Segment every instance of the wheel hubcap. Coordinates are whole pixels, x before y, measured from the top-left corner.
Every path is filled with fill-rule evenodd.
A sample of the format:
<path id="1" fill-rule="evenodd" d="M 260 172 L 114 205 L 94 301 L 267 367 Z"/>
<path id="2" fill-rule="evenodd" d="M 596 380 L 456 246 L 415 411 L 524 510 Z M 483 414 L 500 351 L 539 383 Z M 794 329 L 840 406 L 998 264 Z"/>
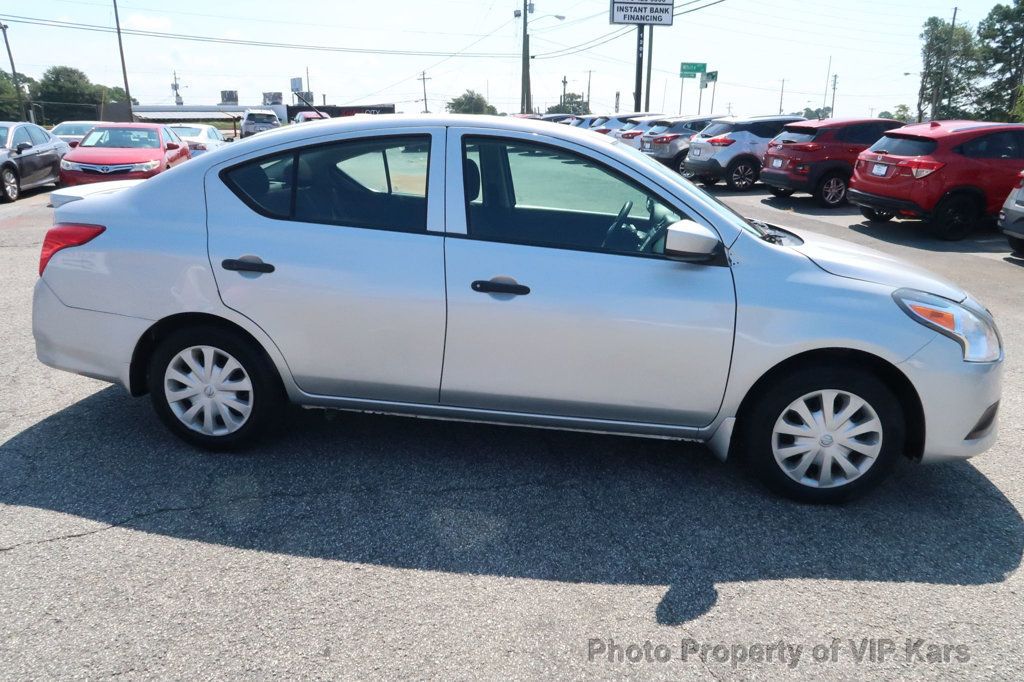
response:
<path id="1" fill-rule="evenodd" d="M 18 189 L 17 180 L 13 172 L 8 170 L 3 173 L 3 181 L 4 189 L 8 197 L 14 199 L 17 195 Z"/>
<path id="2" fill-rule="evenodd" d="M 733 180 L 735 185 L 745 188 L 753 184 L 754 172 L 752 167 L 745 165 L 741 165 L 736 168 L 733 173 Z"/>
<path id="3" fill-rule="evenodd" d="M 875 410 L 863 398 L 845 391 L 828 389 L 809 393 L 794 401 L 784 410 L 776 422 L 772 435 L 772 449 L 776 463 L 788 477 L 802 485 L 813 488 L 834 488 L 849 484 L 866 473 L 875 462 L 881 451 L 882 439 L 882 424 Z"/>
<path id="4" fill-rule="evenodd" d="M 823 189 L 823 195 L 827 203 L 832 204 L 840 203 L 845 193 L 845 183 L 841 180 L 837 178 L 832 178 L 825 183 Z"/>
<path id="5" fill-rule="evenodd" d="M 251 381 L 245 369 L 234 357 L 222 350 L 211 346 L 193 346 L 183 350 L 173 357 L 165 372 L 164 383 L 165 397 L 171 410 L 182 423 L 191 430 L 210 436 L 223 436 L 235 432 L 247 422 L 253 408 L 253 393 Z"/>

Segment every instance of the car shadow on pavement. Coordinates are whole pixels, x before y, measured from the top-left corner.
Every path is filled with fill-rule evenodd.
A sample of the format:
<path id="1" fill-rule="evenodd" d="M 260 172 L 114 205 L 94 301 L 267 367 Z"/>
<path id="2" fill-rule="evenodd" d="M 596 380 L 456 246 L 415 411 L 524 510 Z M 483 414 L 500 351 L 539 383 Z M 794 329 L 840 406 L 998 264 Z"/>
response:
<path id="1" fill-rule="evenodd" d="M 927 226 L 922 221 L 908 220 L 895 220 L 885 223 L 872 223 L 864 220 L 850 225 L 851 230 L 876 239 L 894 244 L 928 251 L 952 253 L 1004 253 L 1009 255 L 1011 250 L 1005 236 L 994 228 L 987 226 L 979 226 L 969 235 L 961 241 L 945 241 L 930 234 Z"/>
<path id="2" fill-rule="evenodd" d="M 716 603 L 718 583 L 796 578 L 968 585 L 1000 582 L 1021 563 L 1024 528 L 1020 515 L 998 489 L 967 462 L 921 468 L 908 463 L 871 496 L 842 507 L 803 506 L 775 497 L 696 446 L 664 441 L 390 417 L 294 410 L 283 432 L 245 454 L 209 454 L 183 445 L 160 426 L 145 400 L 131 400 L 119 389 L 107 388 L 43 420 L 0 445 L 0 503 L 55 511 L 102 525 L 71 523 L 71 531 L 42 538 L 34 528 L 4 528 L 8 541 L 0 553 L 51 541 L 86 542 L 89 534 L 119 528 L 252 550 L 411 569 L 585 583 L 665 585 L 665 597 L 650 611 L 660 624 L 681 624 L 710 611 Z"/>

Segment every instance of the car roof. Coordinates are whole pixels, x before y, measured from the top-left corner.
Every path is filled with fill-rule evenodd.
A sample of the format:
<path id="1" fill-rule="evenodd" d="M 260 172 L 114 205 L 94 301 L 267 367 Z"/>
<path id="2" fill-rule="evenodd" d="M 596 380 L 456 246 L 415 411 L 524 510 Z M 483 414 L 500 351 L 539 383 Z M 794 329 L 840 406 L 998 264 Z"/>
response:
<path id="1" fill-rule="evenodd" d="M 723 117 L 719 115 L 678 115 L 674 116 L 663 116 L 658 119 L 664 121 L 672 123 L 676 123 L 701 120 L 716 120 Z"/>
<path id="2" fill-rule="evenodd" d="M 794 121 L 786 126 L 792 125 L 809 128 L 821 128 L 844 127 L 844 126 L 878 122 L 889 123 L 901 123 L 892 119 L 874 118 L 825 118 L 823 119 L 808 119 L 801 121 Z"/>
<path id="3" fill-rule="evenodd" d="M 166 126 L 167 124 L 152 123 L 120 122 L 98 122 L 95 127 L 112 128 L 124 128 L 141 129 L 158 130 L 161 128 Z"/>
<path id="4" fill-rule="evenodd" d="M 717 122 L 724 122 L 741 124 L 746 123 L 750 123 L 766 121 L 780 121 L 793 122 L 804 121 L 808 120 L 804 116 L 784 115 L 760 115 L 756 116 L 731 116 L 721 117 L 714 119 Z"/>
<path id="5" fill-rule="evenodd" d="M 962 135 L 984 131 L 1011 130 L 1024 131 L 1024 124 L 1013 123 L 960 120 L 945 120 L 910 124 L 888 132 L 931 138 L 939 138 L 956 135 Z"/>
<path id="6" fill-rule="evenodd" d="M 270 114 L 276 116 L 277 114 L 273 110 L 258 108 L 260 109 L 255 108 L 251 109 L 247 109 L 243 114 Z"/>
<path id="7" fill-rule="evenodd" d="M 99 121 L 93 120 L 65 120 L 67 121 L 62 121 L 54 125 L 71 124 L 91 124 L 98 125 L 106 123 L 110 123 L 108 122 Z"/>

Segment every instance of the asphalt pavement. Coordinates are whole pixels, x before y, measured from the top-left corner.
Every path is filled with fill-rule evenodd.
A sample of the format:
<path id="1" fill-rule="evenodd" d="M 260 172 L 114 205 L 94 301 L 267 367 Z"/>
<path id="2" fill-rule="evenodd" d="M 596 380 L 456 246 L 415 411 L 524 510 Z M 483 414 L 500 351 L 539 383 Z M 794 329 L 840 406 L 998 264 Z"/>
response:
<path id="1" fill-rule="evenodd" d="M 934 241 L 914 222 L 869 227 L 854 209 L 819 210 L 809 197 L 774 198 L 759 186 L 748 195 L 713 190 L 739 212 L 777 224 L 838 236 L 904 257 L 959 282 L 994 311 L 1008 348 L 1000 439 L 991 451 L 973 461 L 923 467 L 904 462 L 880 489 L 855 503 L 831 508 L 803 506 L 771 496 L 734 466 L 720 464 L 702 447 L 663 441 L 355 414 L 293 410 L 282 433 L 245 455 L 213 455 L 185 446 L 161 428 L 146 399 L 133 399 L 117 388 L 47 368 L 36 362 L 31 332 L 31 299 L 41 240 L 53 217 L 41 191 L 0 210 L 0 678 L 114 677 L 232 678 L 257 677 L 508 679 L 535 678 L 850 678 L 1024 678 L 1024 583 L 1019 569 L 1024 545 L 1024 467 L 1021 462 L 1024 308 L 1019 304 L 1024 267 L 994 230 L 955 244 Z"/>

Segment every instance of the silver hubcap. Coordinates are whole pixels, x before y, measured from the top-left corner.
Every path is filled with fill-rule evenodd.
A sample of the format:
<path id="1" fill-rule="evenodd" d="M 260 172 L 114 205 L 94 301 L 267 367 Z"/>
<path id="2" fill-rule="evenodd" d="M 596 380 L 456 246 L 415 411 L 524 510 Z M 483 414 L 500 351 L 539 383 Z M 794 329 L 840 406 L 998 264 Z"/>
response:
<path id="1" fill-rule="evenodd" d="M 732 177 L 734 184 L 738 187 L 745 188 L 752 185 L 754 182 L 754 169 L 747 165 L 739 165 L 733 172 Z"/>
<path id="2" fill-rule="evenodd" d="M 840 178 L 831 178 L 823 184 L 823 196 L 826 202 L 830 204 L 837 204 L 842 200 L 845 194 L 845 184 Z"/>
<path id="3" fill-rule="evenodd" d="M 9 170 L 4 171 L 2 176 L 3 180 L 4 190 L 9 198 L 16 198 L 18 193 L 18 188 L 17 179 L 13 172 Z"/>
<path id="4" fill-rule="evenodd" d="M 777 464 L 792 479 L 805 486 L 815 488 L 834 488 L 848 484 L 861 476 L 873 465 L 881 451 L 882 439 L 882 424 L 875 410 L 864 400 L 855 394 L 838 390 L 820 390 L 805 395 L 791 403 L 777 420 L 772 435 L 772 450 Z"/>
<path id="5" fill-rule="evenodd" d="M 211 346 L 192 346 L 176 354 L 165 371 L 164 384 L 165 397 L 172 411 L 183 424 L 192 430 L 209 436 L 223 436 L 235 432 L 246 423 L 252 411 L 253 401 L 252 383 L 244 367 L 227 352 Z"/>

